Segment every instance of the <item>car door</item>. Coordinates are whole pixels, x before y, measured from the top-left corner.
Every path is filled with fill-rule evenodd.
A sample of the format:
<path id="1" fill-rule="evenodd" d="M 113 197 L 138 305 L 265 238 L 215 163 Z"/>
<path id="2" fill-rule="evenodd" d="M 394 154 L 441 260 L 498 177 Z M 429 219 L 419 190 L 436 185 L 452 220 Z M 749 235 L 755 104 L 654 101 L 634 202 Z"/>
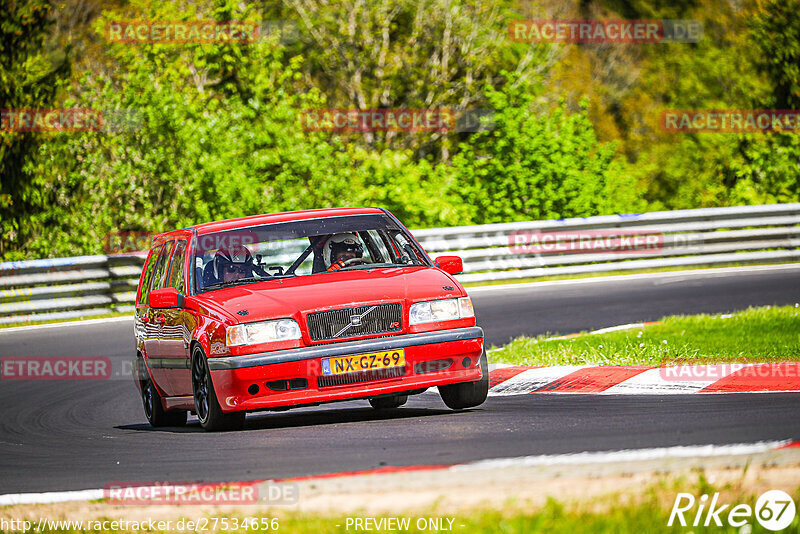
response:
<path id="1" fill-rule="evenodd" d="M 192 391 L 189 365 L 190 357 L 189 351 L 193 317 L 190 312 L 180 308 L 167 308 L 158 311 L 163 314 L 164 320 L 161 330 L 160 351 L 165 374 L 168 379 L 168 395 L 190 395 Z M 183 295 L 187 294 L 186 274 L 187 270 L 187 238 L 180 238 L 176 241 L 163 287 L 173 287 Z"/>
<path id="2" fill-rule="evenodd" d="M 134 332 L 137 344 L 137 350 L 145 354 L 152 348 L 154 342 L 157 342 L 157 335 L 158 325 L 154 322 L 154 318 L 148 302 L 148 298 L 153 275 L 155 268 L 164 245 L 161 243 L 152 248 L 143 268 L 143 272 L 142 279 L 136 301 L 135 308 L 135 313 Z"/>
<path id="3" fill-rule="evenodd" d="M 152 308 L 148 301 L 147 306 L 149 319 L 144 342 L 146 356 L 151 373 L 157 385 L 162 391 L 167 392 L 171 389 L 168 383 L 168 375 L 163 366 L 163 357 L 162 344 L 163 326 L 166 320 L 164 310 Z M 164 287 L 170 257 L 175 241 L 167 241 L 161 249 L 157 258 L 149 286 L 149 292 Z"/>

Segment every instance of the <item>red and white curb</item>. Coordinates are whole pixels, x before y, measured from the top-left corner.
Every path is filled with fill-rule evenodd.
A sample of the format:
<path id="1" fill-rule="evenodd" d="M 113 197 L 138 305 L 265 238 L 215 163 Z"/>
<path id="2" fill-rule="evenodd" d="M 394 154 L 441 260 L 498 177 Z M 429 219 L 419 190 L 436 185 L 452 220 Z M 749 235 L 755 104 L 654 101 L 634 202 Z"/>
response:
<path id="1" fill-rule="evenodd" d="M 584 465 L 641 461 L 676 458 L 703 458 L 727 456 L 742 456 L 800 447 L 800 442 L 788 440 L 735 444 L 683 446 L 576 453 L 572 454 L 538 455 L 480 460 L 463 464 L 441 465 L 392 466 L 367 470 L 346 472 L 282 479 L 259 480 L 233 483 L 250 485 L 292 483 L 325 479 L 380 475 L 426 471 L 445 471 L 456 472 L 539 466 Z M 75 501 L 86 501 L 102 499 L 107 496 L 105 489 L 84 490 L 57 492 L 12 494 L 0 495 L 0 506 L 55 503 Z"/>
<path id="2" fill-rule="evenodd" d="M 800 392 L 800 362 L 693 365 L 666 367 L 636 366 L 563 366 L 537 367 L 496 364 L 490 366 L 489 396 L 501 396 L 537 393 L 643 394 L 730 393 L 785 392 Z"/>

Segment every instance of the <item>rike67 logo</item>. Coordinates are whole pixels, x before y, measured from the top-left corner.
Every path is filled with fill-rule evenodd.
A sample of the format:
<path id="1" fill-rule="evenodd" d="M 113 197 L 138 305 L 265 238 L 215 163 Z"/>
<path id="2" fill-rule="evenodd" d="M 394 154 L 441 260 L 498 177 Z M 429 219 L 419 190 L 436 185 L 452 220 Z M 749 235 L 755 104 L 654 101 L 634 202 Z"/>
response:
<path id="1" fill-rule="evenodd" d="M 793 499 L 786 493 L 780 490 L 769 490 L 761 495 L 757 500 L 754 508 L 746 504 L 738 504 L 732 507 L 728 504 L 719 505 L 719 493 L 714 493 L 709 502 L 709 496 L 703 493 L 698 500 L 694 495 L 687 493 L 679 493 L 676 497 L 667 525 L 672 527 L 676 520 L 682 526 L 706 527 L 713 526 L 721 527 L 726 524 L 733 527 L 743 527 L 750 524 L 754 515 L 756 521 L 764 528 L 771 531 L 779 531 L 788 527 L 795 518 L 796 508 Z"/>

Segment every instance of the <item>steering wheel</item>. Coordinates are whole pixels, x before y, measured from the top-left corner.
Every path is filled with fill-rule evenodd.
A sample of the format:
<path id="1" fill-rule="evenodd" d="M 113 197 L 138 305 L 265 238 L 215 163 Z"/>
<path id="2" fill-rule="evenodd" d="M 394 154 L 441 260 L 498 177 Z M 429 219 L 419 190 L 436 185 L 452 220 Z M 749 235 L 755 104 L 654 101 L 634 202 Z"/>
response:
<path id="1" fill-rule="evenodd" d="M 343 266 L 348 266 L 372 263 L 367 260 L 363 258 L 361 258 L 355 257 L 357 258 L 352 258 L 347 260 L 343 262 Z"/>

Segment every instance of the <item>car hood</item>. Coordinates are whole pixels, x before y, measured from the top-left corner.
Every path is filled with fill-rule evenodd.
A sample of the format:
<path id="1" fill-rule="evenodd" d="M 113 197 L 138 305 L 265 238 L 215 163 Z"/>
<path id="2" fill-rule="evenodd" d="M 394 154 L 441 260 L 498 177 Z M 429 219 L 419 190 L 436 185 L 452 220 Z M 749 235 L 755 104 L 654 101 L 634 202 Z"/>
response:
<path id="1" fill-rule="evenodd" d="M 391 301 L 407 303 L 422 300 L 461 296 L 465 294 L 459 284 L 441 270 L 430 267 L 394 267 L 381 269 L 359 270 L 327 273 L 241 285 L 200 294 L 196 298 L 198 303 L 227 317 L 233 322 L 248 322 L 285 317 L 297 317 L 302 313 L 349 307 L 364 304 Z"/>

